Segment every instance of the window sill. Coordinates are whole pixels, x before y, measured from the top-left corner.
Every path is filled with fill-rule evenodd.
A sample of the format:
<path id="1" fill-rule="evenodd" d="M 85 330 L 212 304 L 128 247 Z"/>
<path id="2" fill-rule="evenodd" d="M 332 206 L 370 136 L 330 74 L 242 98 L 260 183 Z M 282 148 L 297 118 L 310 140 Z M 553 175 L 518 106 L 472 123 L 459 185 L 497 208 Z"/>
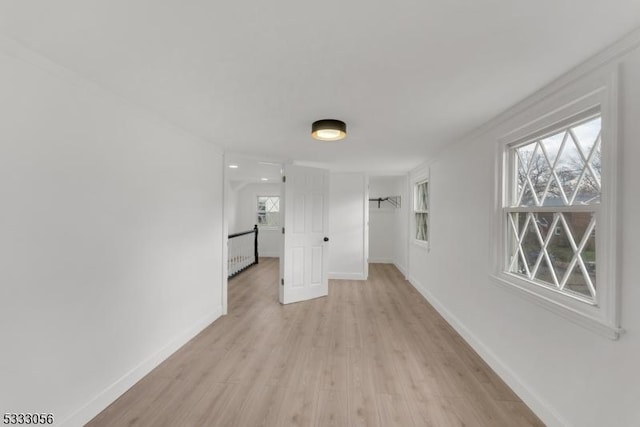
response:
<path id="1" fill-rule="evenodd" d="M 542 290 L 532 289 L 519 283 L 520 281 L 505 274 L 490 275 L 494 283 L 527 300 L 598 334 L 606 337 L 612 340 L 617 340 L 625 331 L 621 328 L 613 326 L 598 318 L 592 316 L 571 306 L 571 304 L 563 302 L 560 297 L 555 298 L 550 294 Z"/>
<path id="2" fill-rule="evenodd" d="M 412 240 L 413 245 L 420 247 L 424 249 L 429 250 L 430 248 L 429 242 L 415 239 L 412 239 Z"/>

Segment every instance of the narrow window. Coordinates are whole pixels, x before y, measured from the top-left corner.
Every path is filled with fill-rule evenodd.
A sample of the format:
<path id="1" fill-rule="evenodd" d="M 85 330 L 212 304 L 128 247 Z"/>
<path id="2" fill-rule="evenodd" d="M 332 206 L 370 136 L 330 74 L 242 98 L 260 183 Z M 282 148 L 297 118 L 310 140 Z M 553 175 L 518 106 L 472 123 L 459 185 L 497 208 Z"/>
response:
<path id="1" fill-rule="evenodd" d="M 418 182 L 414 186 L 414 205 L 415 227 L 415 231 L 414 238 L 418 241 L 427 242 L 429 237 L 429 193 L 428 180 Z"/>

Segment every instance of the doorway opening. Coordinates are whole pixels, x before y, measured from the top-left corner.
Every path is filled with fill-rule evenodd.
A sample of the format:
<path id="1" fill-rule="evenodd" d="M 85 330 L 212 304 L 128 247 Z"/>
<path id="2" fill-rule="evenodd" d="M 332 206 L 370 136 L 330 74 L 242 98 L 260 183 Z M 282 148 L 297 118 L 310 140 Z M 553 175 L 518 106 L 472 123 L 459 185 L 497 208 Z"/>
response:
<path id="1" fill-rule="evenodd" d="M 277 286 L 279 278 L 278 269 L 264 268 L 259 269 L 261 276 L 256 278 L 256 264 L 278 265 L 283 249 L 282 224 L 283 219 L 282 192 L 282 174 L 283 164 L 277 161 L 240 154 L 226 153 L 225 158 L 225 189 L 224 200 L 227 235 L 225 250 L 227 273 L 223 285 L 223 313 L 227 314 L 231 306 L 229 288 L 243 283 L 250 291 L 267 297 L 270 293 L 255 287 L 270 287 L 276 292 L 273 300 L 277 301 Z M 236 297 L 243 292 L 234 292 L 232 296 Z"/>
<path id="2" fill-rule="evenodd" d="M 395 264 L 401 271 L 405 271 L 407 253 L 408 213 L 407 208 L 410 202 L 408 195 L 408 179 L 406 175 L 386 176 L 369 176 L 369 194 L 368 198 L 369 218 L 369 263 Z"/>

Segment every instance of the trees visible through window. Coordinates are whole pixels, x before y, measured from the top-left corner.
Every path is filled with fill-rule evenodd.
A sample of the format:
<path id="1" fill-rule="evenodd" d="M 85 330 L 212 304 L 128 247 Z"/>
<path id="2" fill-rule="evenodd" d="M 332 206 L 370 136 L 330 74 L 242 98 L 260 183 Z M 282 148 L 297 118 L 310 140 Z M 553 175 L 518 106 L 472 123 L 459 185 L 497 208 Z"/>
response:
<path id="1" fill-rule="evenodd" d="M 260 227 L 276 227 L 279 225 L 280 205 L 280 196 L 257 196 L 257 222 Z"/>
<path id="2" fill-rule="evenodd" d="M 496 284 L 505 286 L 531 301 L 594 331 L 615 339 L 620 335 L 618 237 L 620 232 L 618 185 L 620 181 L 618 138 L 618 69 L 603 68 L 578 79 L 548 96 L 531 104 L 505 121 L 501 128 L 505 133 L 498 140 L 495 208 L 494 227 L 491 231 L 493 275 Z"/>
<path id="3" fill-rule="evenodd" d="M 429 212 L 428 201 L 429 203 L 428 194 L 429 194 L 428 181 L 424 180 L 415 184 L 414 189 L 414 204 L 415 226 L 415 239 L 419 241 L 428 241 L 429 231 L 428 225 L 429 223 Z"/>
<path id="4" fill-rule="evenodd" d="M 602 157 L 601 118 L 599 111 L 593 112 L 524 142 L 509 146 L 508 152 L 510 169 L 509 176 L 506 214 L 507 255 L 505 271 L 595 304 L 597 292 L 597 279 L 596 234 L 601 196 Z"/>

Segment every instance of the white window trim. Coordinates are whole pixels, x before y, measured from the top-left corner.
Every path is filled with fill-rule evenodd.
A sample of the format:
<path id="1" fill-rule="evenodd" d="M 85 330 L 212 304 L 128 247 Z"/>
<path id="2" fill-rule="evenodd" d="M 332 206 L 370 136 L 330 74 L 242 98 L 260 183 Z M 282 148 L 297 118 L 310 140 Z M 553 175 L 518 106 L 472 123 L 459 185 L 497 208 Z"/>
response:
<path id="1" fill-rule="evenodd" d="M 281 196 L 276 194 L 272 195 L 259 194 L 257 195 L 256 196 L 256 208 L 255 212 L 256 216 L 255 219 L 259 229 L 262 230 L 278 230 L 280 229 L 280 225 L 282 222 L 282 210 L 279 211 L 279 222 L 280 224 L 273 226 L 264 225 L 260 225 L 258 221 L 258 201 L 260 197 L 265 197 L 269 198 L 274 197 L 278 197 L 282 202 L 282 198 Z"/>
<path id="2" fill-rule="evenodd" d="M 431 185 L 430 168 L 428 168 L 410 179 L 411 208 L 410 213 L 410 234 L 409 238 L 413 245 L 417 246 L 430 251 L 431 247 L 431 219 L 432 215 L 431 202 Z M 429 184 L 427 196 L 427 204 L 428 208 L 427 225 L 428 233 L 426 241 L 416 239 L 415 201 L 415 197 L 416 185 L 427 181 Z"/>
<path id="3" fill-rule="evenodd" d="M 514 130 L 498 140 L 496 156 L 496 201 L 494 209 L 494 233 L 493 264 L 493 275 L 496 283 L 582 326 L 615 340 L 623 332 L 620 327 L 618 274 L 619 270 L 619 253 L 618 203 L 620 164 L 618 145 L 618 68 L 614 65 L 605 67 L 566 86 L 508 120 L 506 126 Z M 589 304 L 551 288 L 544 287 L 504 271 L 504 258 L 507 252 L 506 216 L 503 209 L 506 205 L 508 188 L 504 172 L 507 168 L 508 151 L 513 143 L 541 132 L 570 118 L 599 106 L 602 119 L 602 196 L 598 214 L 596 249 L 598 260 L 598 298 L 595 304 Z"/>

